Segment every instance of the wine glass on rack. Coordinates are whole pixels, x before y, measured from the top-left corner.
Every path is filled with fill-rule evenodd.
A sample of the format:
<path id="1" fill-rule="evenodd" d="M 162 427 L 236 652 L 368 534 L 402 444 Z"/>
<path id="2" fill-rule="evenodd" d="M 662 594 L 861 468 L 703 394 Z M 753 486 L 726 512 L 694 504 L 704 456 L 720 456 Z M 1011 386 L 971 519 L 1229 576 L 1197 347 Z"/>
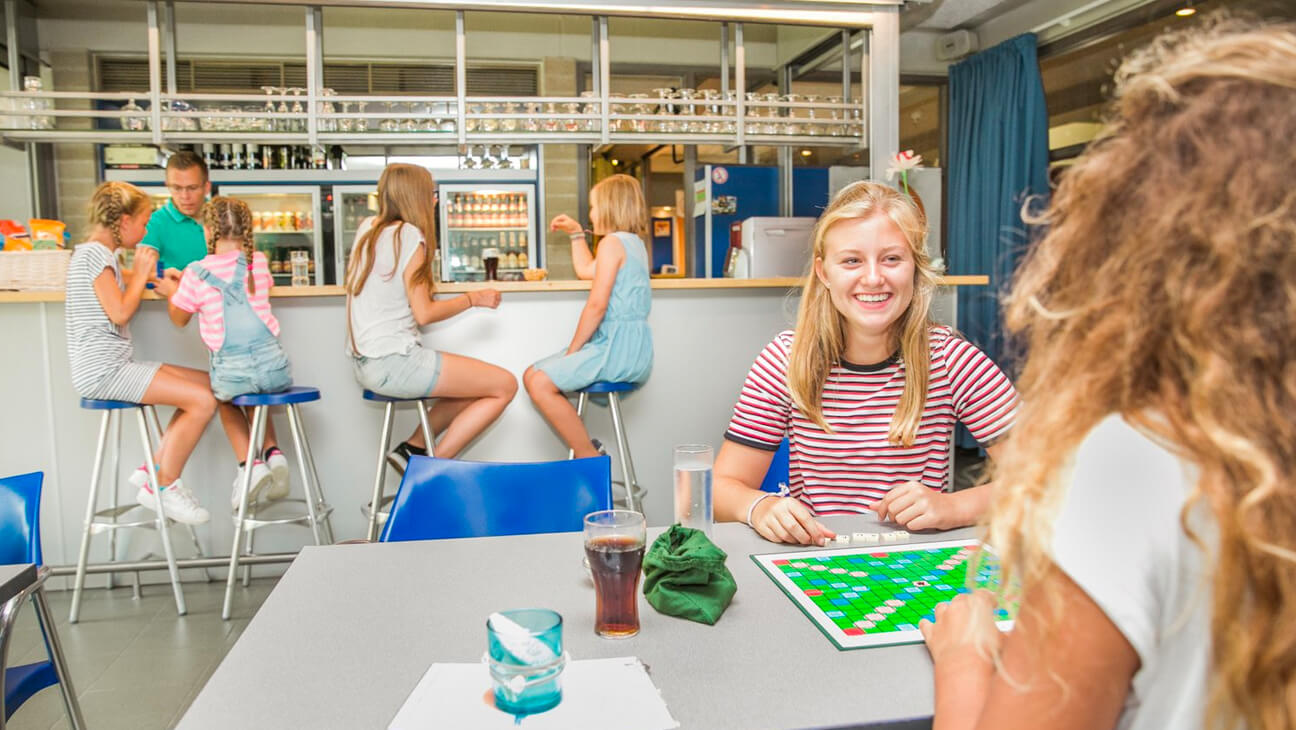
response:
<path id="1" fill-rule="evenodd" d="M 368 131 L 368 119 L 361 117 L 353 119 L 353 128 L 355 132 L 363 133 Z M 367 102 L 363 101 L 356 102 L 356 114 L 364 114 L 366 110 Z"/>
<path id="2" fill-rule="evenodd" d="M 500 148 L 498 159 L 497 167 L 501 169 L 514 169 L 517 167 L 510 156 L 510 146 L 504 143 Z"/>
<path id="3" fill-rule="evenodd" d="M 319 131 L 330 132 L 336 131 L 337 127 L 337 121 L 333 116 L 335 109 L 331 100 L 331 97 L 335 96 L 335 91 L 330 88 L 326 88 L 321 91 L 323 99 L 318 105 L 319 112 L 321 117 L 318 123 Z"/>
<path id="4" fill-rule="evenodd" d="M 415 116 L 415 104 L 412 102 L 400 102 L 398 110 L 404 117 L 400 122 L 400 128 L 402 132 L 417 132 L 419 128 L 418 122 Z"/>
<path id="5" fill-rule="evenodd" d="M 288 87 L 273 87 L 280 95 L 280 99 L 276 110 L 278 114 L 286 115 L 290 113 L 286 98 L 288 91 Z M 275 129 L 280 132 L 287 132 L 292 130 L 292 120 L 285 117 L 281 117 L 276 120 Z"/>
<path id="6" fill-rule="evenodd" d="M 277 121 L 273 116 L 276 112 L 273 96 L 275 90 L 274 86 L 265 85 L 260 87 L 267 94 L 264 111 L 267 115 L 265 119 L 265 129 L 269 131 L 274 131 L 277 127 Z"/>
<path id="7" fill-rule="evenodd" d="M 291 112 L 295 115 L 302 115 L 305 111 L 300 101 L 300 94 L 305 90 L 299 87 L 292 87 L 290 90 L 294 98 Z M 305 131 L 306 124 L 304 119 L 296 118 L 292 120 L 292 131 L 299 132 Z"/>
<path id="8" fill-rule="evenodd" d="M 499 166 L 499 160 L 494 154 L 494 147 L 491 145 L 482 145 L 481 164 L 481 169 L 497 169 Z"/>
<path id="9" fill-rule="evenodd" d="M 337 126 L 340 132 L 347 133 L 353 131 L 355 120 L 344 116 L 337 120 Z M 339 101 L 340 113 L 343 115 L 349 114 L 350 102 L 344 101 Z"/>

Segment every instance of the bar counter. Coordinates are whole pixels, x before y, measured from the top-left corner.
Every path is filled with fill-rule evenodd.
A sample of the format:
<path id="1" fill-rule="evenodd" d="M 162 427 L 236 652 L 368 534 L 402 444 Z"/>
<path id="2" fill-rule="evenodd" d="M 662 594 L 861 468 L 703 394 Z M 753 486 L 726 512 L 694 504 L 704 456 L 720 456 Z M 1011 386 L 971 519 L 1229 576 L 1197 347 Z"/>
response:
<path id="1" fill-rule="evenodd" d="M 651 281 L 653 290 L 708 289 L 787 289 L 799 287 L 804 282 L 800 276 L 756 279 L 734 279 L 658 278 Z M 579 280 L 543 280 L 537 281 L 469 282 L 437 283 L 437 293 L 457 293 L 490 287 L 505 292 L 580 291 L 589 289 L 591 282 Z M 345 292 L 341 285 L 293 287 L 276 286 L 271 289 L 271 297 L 301 297 L 342 296 Z M 0 291 L 0 303 L 13 302 L 62 302 L 64 298 L 61 290 L 44 291 Z M 954 275 L 941 278 L 942 286 L 988 285 L 988 275 Z M 145 299 L 159 299 L 150 291 L 145 293 Z"/>
<path id="2" fill-rule="evenodd" d="M 624 398 L 622 407 L 639 482 L 646 488 L 644 507 L 651 524 L 666 524 L 671 512 L 672 447 L 678 443 L 701 442 L 719 446 L 739 390 L 755 356 L 779 332 L 792 327 L 799 302 L 801 278 L 752 280 L 656 279 L 650 318 L 655 350 L 653 374 L 640 389 Z M 8 416 L 0 420 L 0 475 L 42 470 L 46 473 L 42 518 L 46 564 L 74 563 L 92 468 L 99 415 L 81 410 L 71 382 L 65 337 L 63 291 L 47 292 L 0 292 L 0 332 L 5 333 L 0 398 Z M 382 408 L 362 400 L 346 350 L 346 322 L 342 287 L 275 287 L 273 309 L 281 324 L 281 341 L 290 358 L 295 383 L 320 388 L 323 400 L 301 408 L 327 502 L 334 506 L 333 527 L 337 539 L 362 537 L 365 523 L 360 511 L 372 489 Z M 535 461 L 566 458 L 567 450 L 537 413 L 519 382 L 528 365 L 567 346 L 585 301 L 588 281 L 492 282 L 503 294 L 498 310 L 477 308 L 422 329 L 425 346 L 498 364 L 519 378 L 518 395 L 502 415 L 461 457 L 487 461 Z M 182 476 L 214 518 L 197 531 L 210 555 L 228 555 L 233 532 L 228 507 L 236 461 L 217 419 L 212 420 Z M 130 325 L 137 359 L 208 369 L 208 355 L 194 324 L 182 330 L 170 322 L 164 303 L 150 293 Z M 310 540 L 309 530 L 287 527 L 257 531 L 257 553 L 293 551 Z M 143 461 L 132 421 L 125 418 L 121 495 L 123 502 L 135 499 L 123 478 Z M 614 462 L 617 458 L 608 409 L 602 404 L 590 408 L 585 420 L 592 435 L 610 446 Z M 139 534 L 118 558 L 137 559 L 147 552 L 162 553 L 153 537 Z M 953 322 L 953 288 L 947 286 L 937 295 L 933 314 L 938 321 Z M 406 438 L 417 420 L 411 409 L 399 409 L 395 436 Z M 439 284 L 438 293 L 449 294 L 484 287 L 485 283 Z M 107 539 L 92 545 L 91 562 L 107 561 Z M 956 277 L 946 282 L 953 285 L 984 285 L 986 277 Z M 277 415 L 281 441 L 290 442 L 286 418 Z M 279 572 L 280 565 L 253 568 L 258 573 Z M 399 480 L 389 472 L 386 489 L 395 490 Z M 201 572 L 188 570 L 185 579 L 201 578 Z M 294 494 L 300 493 L 299 478 L 293 473 Z M 160 571 L 145 580 L 165 580 Z M 89 586 L 102 585 L 102 578 L 91 578 Z M 159 408 L 164 421 L 171 409 Z M 181 546 L 177 557 L 190 557 Z"/>

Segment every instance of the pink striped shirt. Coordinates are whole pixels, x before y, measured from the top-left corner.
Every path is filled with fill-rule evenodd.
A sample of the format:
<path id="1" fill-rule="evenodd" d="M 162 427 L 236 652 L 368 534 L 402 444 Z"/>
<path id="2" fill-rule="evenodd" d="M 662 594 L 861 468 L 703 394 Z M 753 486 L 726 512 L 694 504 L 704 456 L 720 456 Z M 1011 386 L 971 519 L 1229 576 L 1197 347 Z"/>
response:
<path id="1" fill-rule="evenodd" d="M 171 304 L 184 311 L 198 314 L 200 336 L 206 346 L 213 352 L 219 351 L 224 343 L 225 331 L 221 293 L 218 289 L 206 283 L 187 266 L 177 290 L 170 299 Z M 253 274 L 256 287 L 249 298 L 253 310 L 264 323 L 273 335 L 278 336 L 280 329 L 278 321 L 271 312 L 269 293 L 273 280 L 265 255 L 258 251 L 253 256 Z M 210 254 L 193 265 L 199 265 L 221 280 L 228 282 L 233 280 L 236 274 L 240 277 L 245 276 L 245 272 L 235 272 L 239 251 L 233 251 L 222 254 Z"/>
<path id="2" fill-rule="evenodd" d="M 831 369 L 823 390 L 823 416 L 833 430 L 827 433 L 793 405 L 787 379 L 793 331 L 781 332 L 757 357 L 743 386 L 725 437 L 735 442 L 773 452 L 785 435 L 789 438 L 789 489 L 819 515 L 860 512 L 895 486 L 913 480 L 939 490 L 948 478 L 950 439 L 955 420 L 961 421 L 981 444 L 992 442 L 1012 428 L 1018 395 L 1006 376 L 983 352 L 945 327 L 934 327 L 930 333 L 930 366 L 927 398 L 913 446 L 904 447 L 887 442 L 891 421 L 904 388 L 904 364 L 898 357 L 873 365 L 838 364 Z"/>

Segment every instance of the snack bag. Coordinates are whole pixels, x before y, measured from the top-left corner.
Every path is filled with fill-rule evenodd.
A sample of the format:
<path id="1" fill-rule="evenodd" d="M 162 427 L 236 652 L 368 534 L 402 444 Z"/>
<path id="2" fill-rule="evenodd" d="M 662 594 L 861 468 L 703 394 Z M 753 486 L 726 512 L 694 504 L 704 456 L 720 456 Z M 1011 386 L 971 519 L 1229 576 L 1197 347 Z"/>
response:
<path id="1" fill-rule="evenodd" d="M 64 248 L 64 231 L 66 224 L 60 221 L 44 219 L 29 219 L 32 246 L 35 250 Z"/>
<path id="2" fill-rule="evenodd" d="M 32 250 L 31 240 L 26 228 L 16 221 L 10 220 L 0 220 L 0 234 L 3 238 L 3 244 L 0 248 L 7 251 L 15 251 Z"/>

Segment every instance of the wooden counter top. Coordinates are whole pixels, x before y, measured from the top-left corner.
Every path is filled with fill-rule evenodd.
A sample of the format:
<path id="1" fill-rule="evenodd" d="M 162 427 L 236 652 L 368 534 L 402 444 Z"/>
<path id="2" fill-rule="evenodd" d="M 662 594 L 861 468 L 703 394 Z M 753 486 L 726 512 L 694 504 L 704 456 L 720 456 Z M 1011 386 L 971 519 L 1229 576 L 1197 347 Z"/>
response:
<path id="1" fill-rule="evenodd" d="M 799 287 L 802 283 L 801 276 L 757 279 L 731 279 L 725 278 L 707 279 L 671 278 L 653 279 L 651 285 L 654 290 L 714 290 L 763 288 L 786 289 Z M 590 282 L 578 280 L 546 280 L 533 282 L 490 282 L 442 283 L 437 286 L 438 293 L 457 293 L 491 287 L 503 292 L 574 291 L 589 290 Z M 271 289 L 271 297 L 311 297 L 344 296 L 344 288 L 339 285 L 287 287 L 278 286 Z M 0 303 L 17 302 L 61 302 L 64 298 L 63 290 L 49 291 L 0 291 Z M 981 275 L 945 276 L 941 281 L 942 286 L 972 286 L 989 284 L 988 276 Z M 161 298 L 147 291 L 144 298 L 155 300 Z"/>

